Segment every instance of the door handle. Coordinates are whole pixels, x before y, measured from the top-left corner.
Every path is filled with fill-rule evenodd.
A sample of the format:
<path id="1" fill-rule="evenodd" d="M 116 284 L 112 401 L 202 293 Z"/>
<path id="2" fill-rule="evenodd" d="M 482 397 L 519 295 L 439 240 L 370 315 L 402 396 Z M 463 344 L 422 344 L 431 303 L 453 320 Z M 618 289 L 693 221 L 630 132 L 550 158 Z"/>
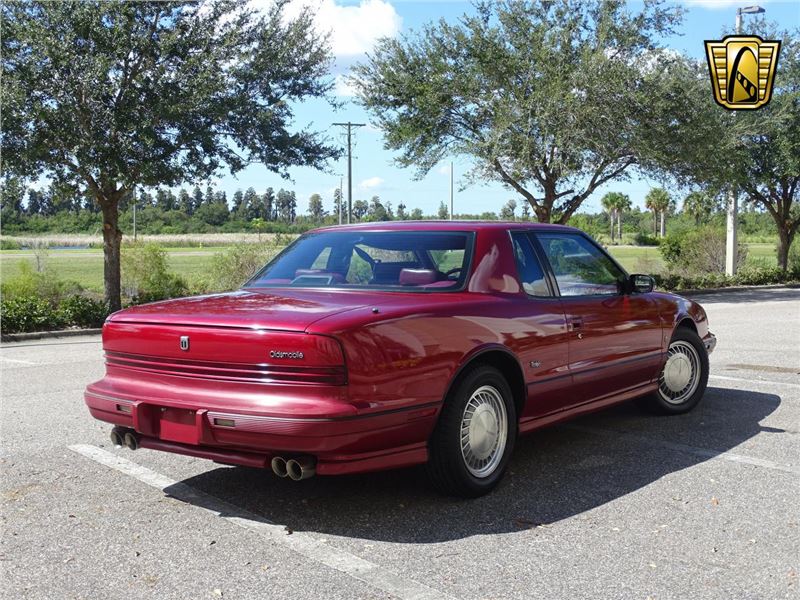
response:
<path id="1" fill-rule="evenodd" d="M 583 334 L 581 330 L 583 326 L 583 319 L 579 317 L 574 317 L 570 318 L 571 331 L 577 331 L 577 339 L 583 339 Z"/>

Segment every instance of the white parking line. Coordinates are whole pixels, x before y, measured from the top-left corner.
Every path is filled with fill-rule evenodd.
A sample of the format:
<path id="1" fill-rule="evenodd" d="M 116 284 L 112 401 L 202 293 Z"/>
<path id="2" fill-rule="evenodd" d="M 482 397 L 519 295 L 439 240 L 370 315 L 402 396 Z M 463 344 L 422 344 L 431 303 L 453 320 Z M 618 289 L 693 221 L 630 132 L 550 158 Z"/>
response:
<path id="1" fill-rule="evenodd" d="M 760 380 L 739 378 L 719 375 L 709 375 L 709 379 L 715 379 L 754 384 L 762 384 L 778 386 L 782 386 L 800 389 L 800 384 L 795 384 L 786 382 L 782 382 L 765 380 Z"/>
<path id="2" fill-rule="evenodd" d="M 454 600 L 454 597 L 397 574 L 376 564 L 332 546 L 306 533 L 296 531 L 289 536 L 284 526 L 272 523 L 264 518 L 135 463 L 92 445 L 80 444 L 68 447 L 83 456 L 134 478 L 175 498 L 193 505 L 231 523 L 258 533 L 273 542 L 287 547 L 305 557 L 339 571 L 403 600 Z"/>
<path id="3" fill-rule="evenodd" d="M 36 365 L 40 363 L 38 363 L 31 361 L 15 359 L 12 359 L 4 357 L 0 357 L 0 364 L 5 363 L 14 363 L 30 365 Z"/>
<path id="4" fill-rule="evenodd" d="M 714 460 L 722 460 L 764 468 L 800 476 L 800 467 L 780 464 L 773 461 L 745 456 L 726 451 L 719 451 L 663 440 L 656 439 L 609 429 L 567 424 L 561 426 L 566 429 L 600 435 L 626 439 L 654 446 L 661 447 L 680 452 L 687 453 Z"/>

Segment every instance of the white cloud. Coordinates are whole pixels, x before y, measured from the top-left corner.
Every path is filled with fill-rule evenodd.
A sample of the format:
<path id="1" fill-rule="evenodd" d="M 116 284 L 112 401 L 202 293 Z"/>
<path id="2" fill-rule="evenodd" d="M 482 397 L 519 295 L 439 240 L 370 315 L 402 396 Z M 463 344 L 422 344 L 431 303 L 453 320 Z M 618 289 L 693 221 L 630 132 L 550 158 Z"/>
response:
<path id="1" fill-rule="evenodd" d="M 319 32 L 331 34 L 330 41 L 333 53 L 338 57 L 359 56 L 371 50 L 378 38 L 396 36 L 400 29 L 402 20 L 392 4 L 385 0 L 362 0 L 356 5 L 343 6 L 335 0 L 300 0 L 289 4 L 286 11 L 290 17 L 298 13 L 303 6 L 310 7 L 315 13 L 315 22 Z M 264 6 L 269 4 L 271 0 L 252 0 L 256 6 Z"/>
<path id="2" fill-rule="evenodd" d="M 380 186 L 384 183 L 384 179 L 377 177 L 372 177 L 364 180 L 359 183 L 358 188 L 366 190 L 375 188 Z"/>
<path id="3" fill-rule="evenodd" d="M 451 172 L 451 168 L 449 163 L 444 165 L 440 166 L 437 170 L 439 174 L 449 176 Z"/>
<path id="4" fill-rule="evenodd" d="M 336 75 L 334 85 L 334 92 L 336 96 L 343 97 L 354 97 L 356 94 L 355 88 L 349 84 L 345 75 L 340 74 Z"/>
<path id="5" fill-rule="evenodd" d="M 725 9 L 747 5 L 753 3 L 746 0 L 684 0 L 686 4 L 693 6 L 697 6 L 708 9 Z M 768 0 L 759 0 L 761 4 L 765 3 Z"/>

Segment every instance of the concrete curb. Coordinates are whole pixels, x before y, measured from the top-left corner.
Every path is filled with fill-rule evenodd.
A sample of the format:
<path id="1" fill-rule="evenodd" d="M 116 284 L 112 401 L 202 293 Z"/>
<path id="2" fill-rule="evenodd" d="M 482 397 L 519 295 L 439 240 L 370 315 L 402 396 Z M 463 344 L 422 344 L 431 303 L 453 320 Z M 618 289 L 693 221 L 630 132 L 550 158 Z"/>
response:
<path id="1" fill-rule="evenodd" d="M 88 335 L 96 335 L 102 332 L 102 328 L 92 328 L 88 329 L 74 329 L 55 331 L 49 331 L 9 334 L 1 334 L 0 341 L 5 342 L 17 342 L 46 339 L 68 337 L 72 337 Z"/>
<path id="2" fill-rule="evenodd" d="M 672 291 L 670 292 L 681 296 L 698 295 L 702 295 L 748 291 L 772 290 L 777 289 L 796 289 L 800 288 L 800 284 L 796 283 L 790 283 L 786 284 L 777 284 L 749 286 L 735 286 L 716 288 L 712 288 Z"/>

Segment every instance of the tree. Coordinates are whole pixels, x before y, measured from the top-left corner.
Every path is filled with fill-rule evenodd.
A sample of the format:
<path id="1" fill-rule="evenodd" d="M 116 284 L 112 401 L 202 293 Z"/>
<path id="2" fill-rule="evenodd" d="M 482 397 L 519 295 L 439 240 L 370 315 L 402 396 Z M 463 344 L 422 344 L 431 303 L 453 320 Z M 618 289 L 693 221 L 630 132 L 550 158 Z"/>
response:
<path id="1" fill-rule="evenodd" d="M 313 97 L 329 98 L 332 82 L 326 77 L 331 59 L 327 38 L 317 34 L 311 13 L 303 8 L 293 20 L 285 12 L 285 2 L 274 2 L 264 14 L 238 3 L 219 0 L 204 2 L 9 1 L 0 4 L 3 32 L 1 44 L 3 124 L 0 140 L 5 168 L 13 174 L 76 183 L 91 192 L 103 215 L 105 297 L 112 311 L 121 307 L 119 201 L 137 186 L 177 185 L 182 182 L 208 179 L 225 168 L 234 173 L 255 161 L 280 174 L 297 165 L 320 167 L 340 152 L 318 134 L 307 130 L 291 131 L 295 101 Z"/>
<path id="2" fill-rule="evenodd" d="M 674 139 L 673 151 L 664 161 L 666 168 L 679 182 L 700 187 L 715 195 L 723 193 L 727 195 L 733 189 L 744 201 L 765 211 L 771 216 L 778 234 L 778 266 L 787 269 L 789 249 L 800 227 L 800 107 L 800 29 L 785 31 L 763 20 L 754 20 L 748 31 L 765 39 L 781 39 L 782 43 L 774 79 L 775 85 L 770 103 L 756 111 L 725 111 L 713 102 L 708 91 L 707 68 L 704 61 L 687 74 L 677 88 L 692 105 L 695 127 L 689 128 L 687 137 Z"/>
<path id="3" fill-rule="evenodd" d="M 356 220 L 361 220 L 368 212 L 370 207 L 368 203 L 364 200 L 357 200 L 353 202 L 352 211 L 353 215 Z"/>
<path id="4" fill-rule="evenodd" d="M 440 220 L 444 220 L 448 219 L 449 215 L 449 211 L 447 206 L 445 202 L 441 200 L 438 210 L 437 216 Z"/>
<path id="5" fill-rule="evenodd" d="M 42 206 L 44 202 L 44 197 L 42 193 L 34 189 L 30 189 L 28 192 L 27 213 L 30 215 L 36 215 L 42 213 Z"/>
<path id="6" fill-rule="evenodd" d="M 521 220 L 526 221 L 530 221 L 531 216 L 530 209 L 530 205 L 527 203 L 523 203 L 521 211 Z"/>
<path id="7" fill-rule="evenodd" d="M 684 119 L 679 89 L 675 89 L 668 64 L 679 59 L 661 50 L 657 40 L 672 32 L 681 17 L 681 9 L 646 1 L 639 12 L 631 14 L 625 2 L 596 0 L 555 0 L 549 1 L 505 0 L 477 4 L 477 15 L 464 15 L 456 25 L 441 21 L 418 34 L 380 41 L 366 63 L 356 65 L 351 81 L 362 104 L 386 134 L 385 147 L 401 152 L 397 161 L 402 166 L 416 166 L 416 177 L 422 177 L 445 156 L 461 155 L 471 159 L 474 166 L 467 178 L 499 181 L 522 196 L 529 203 L 539 221 L 565 223 L 591 193 L 604 183 L 623 177 L 633 167 L 651 171 L 667 152 L 674 137 L 683 133 Z"/>
<path id="8" fill-rule="evenodd" d="M 343 214 L 342 197 L 341 189 L 339 188 L 334 189 L 333 197 L 334 213 L 339 221 L 344 221 Z"/>
<path id="9" fill-rule="evenodd" d="M 286 223 L 293 223 L 296 216 L 296 197 L 295 192 L 282 189 L 280 189 L 277 194 L 276 200 L 277 212 L 277 219 Z"/>
<path id="10" fill-rule="evenodd" d="M 370 201 L 367 213 L 368 220 L 373 221 L 385 221 L 390 220 L 386 208 L 381 201 L 379 195 L 374 195 Z"/>
<path id="11" fill-rule="evenodd" d="M 247 221 L 250 221 L 260 216 L 260 212 L 259 207 L 260 203 L 258 195 L 256 191 L 253 187 L 249 187 L 244 193 L 243 200 L 240 206 L 239 213 L 241 218 Z"/>
<path id="12" fill-rule="evenodd" d="M 243 196 L 243 192 L 238 188 L 234 193 L 232 198 L 232 202 L 231 213 L 235 215 L 242 215 Z"/>
<path id="13" fill-rule="evenodd" d="M 707 192 L 703 191 L 692 191 L 684 198 L 682 211 L 694 218 L 696 225 L 699 225 L 709 219 L 712 213 L 718 209 L 718 204 L 715 198 Z"/>
<path id="14" fill-rule="evenodd" d="M 176 199 L 170 190 L 158 189 L 156 192 L 156 205 L 160 210 L 165 211 L 174 210 L 176 203 Z"/>
<path id="15" fill-rule="evenodd" d="M 631 201 L 628 195 L 618 192 L 607 192 L 600 201 L 605 211 L 609 214 L 611 223 L 611 241 L 614 242 L 614 225 L 616 219 L 618 230 L 618 237 L 621 242 L 622 238 L 622 214 L 630 210 L 631 206 Z"/>
<path id="16" fill-rule="evenodd" d="M 503 220 L 507 220 L 511 221 L 515 220 L 515 211 L 517 207 L 516 201 L 512 197 L 502 208 L 501 206 L 500 217 Z"/>
<path id="17" fill-rule="evenodd" d="M 193 212 L 192 199 L 187 190 L 181 188 L 178 194 L 177 205 L 178 210 L 182 211 L 187 215 L 191 215 Z"/>
<path id="18" fill-rule="evenodd" d="M 653 188 L 647 193 L 645 200 L 646 206 L 654 211 L 654 215 L 660 215 L 660 230 L 659 235 L 663 238 L 666 234 L 666 214 L 673 205 L 673 201 L 667 191 L 662 188 Z"/>
<path id="19" fill-rule="evenodd" d="M 425 217 L 424 216 L 420 208 L 413 208 L 410 216 L 411 220 L 421 220 Z"/>
<path id="20" fill-rule="evenodd" d="M 268 187 L 265 192 L 262 199 L 263 201 L 263 218 L 267 221 L 275 221 L 275 195 L 272 187 Z"/>
<path id="21" fill-rule="evenodd" d="M 320 223 L 327 214 L 323 207 L 322 198 L 319 194 L 315 193 L 309 199 L 308 213 L 315 223 Z"/>
<path id="22" fill-rule="evenodd" d="M 406 220 L 409 218 L 406 212 L 406 205 L 402 202 L 400 202 L 397 207 L 396 216 L 398 220 Z"/>

